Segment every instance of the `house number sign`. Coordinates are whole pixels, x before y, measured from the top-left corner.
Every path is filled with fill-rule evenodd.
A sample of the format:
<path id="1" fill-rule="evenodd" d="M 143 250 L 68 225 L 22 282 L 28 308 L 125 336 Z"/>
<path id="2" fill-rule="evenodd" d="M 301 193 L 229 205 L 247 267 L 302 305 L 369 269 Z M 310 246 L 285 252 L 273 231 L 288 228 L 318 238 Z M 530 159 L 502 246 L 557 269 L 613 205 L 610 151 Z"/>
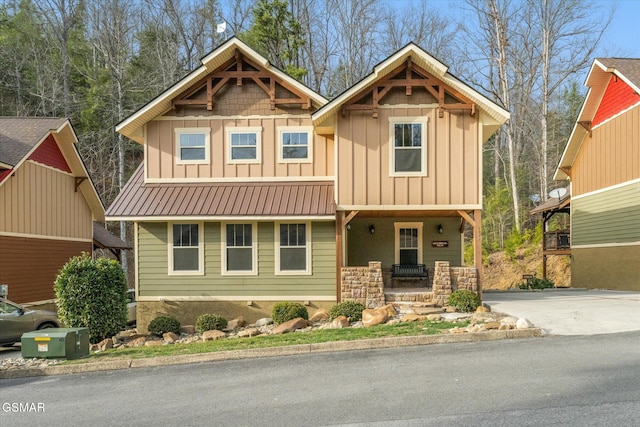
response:
<path id="1" fill-rule="evenodd" d="M 432 247 L 439 248 L 445 248 L 449 246 L 449 241 L 439 240 L 437 241 L 432 241 Z"/>

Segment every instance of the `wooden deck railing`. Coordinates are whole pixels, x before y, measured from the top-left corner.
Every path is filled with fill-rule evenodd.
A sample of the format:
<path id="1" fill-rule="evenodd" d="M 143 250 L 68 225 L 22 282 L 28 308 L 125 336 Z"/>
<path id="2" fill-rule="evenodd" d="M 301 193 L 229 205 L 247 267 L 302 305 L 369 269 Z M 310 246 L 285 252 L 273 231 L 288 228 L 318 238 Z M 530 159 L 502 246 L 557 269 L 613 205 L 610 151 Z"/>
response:
<path id="1" fill-rule="evenodd" d="M 557 250 L 570 249 L 570 232 L 567 230 L 557 230 L 559 231 L 544 232 L 544 243 L 543 250 Z"/>

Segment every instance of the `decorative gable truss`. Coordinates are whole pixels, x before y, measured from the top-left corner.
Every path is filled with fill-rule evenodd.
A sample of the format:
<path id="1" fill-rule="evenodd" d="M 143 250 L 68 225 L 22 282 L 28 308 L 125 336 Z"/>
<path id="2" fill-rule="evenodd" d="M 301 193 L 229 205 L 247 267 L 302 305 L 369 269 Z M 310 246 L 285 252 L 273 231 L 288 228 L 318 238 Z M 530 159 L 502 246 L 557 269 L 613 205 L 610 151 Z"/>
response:
<path id="1" fill-rule="evenodd" d="M 389 94 L 392 89 L 404 87 L 406 96 L 411 96 L 414 88 L 423 88 L 437 100 L 439 111 L 439 117 L 443 118 L 445 110 L 469 110 L 472 117 L 476 113 L 476 104 L 451 87 L 446 85 L 416 64 L 409 57 L 406 62 L 398 67 L 373 85 L 371 90 L 363 91 L 361 95 L 344 104 L 342 108 L 342 115 L 345 116 L 347 111 L 359 110 L 372 111 L 373 118 L 377 118 L 379 105 L 384 97 Z"/>
<path id="2" fill-rule="evenodd" d="M 172 104 L 174 111 L 184 106 L 201 106 L 210 111 L 214 110 L 216 96 L 226 84 L 235 82 L 240 88 L 246 81 L 253 82 L 265 92 L 269 98 L 271 110 L 275 110 L 277 105 L 298 105 L 303 109 L 307 110 L 311 109 L 311 98 L 307 95 L 289 83 L 277 77 L 272 73 L 254 62 L 236 49 L 234 57 L 212 73 L 192 86 L 191 90 L 173 99 Z"/>

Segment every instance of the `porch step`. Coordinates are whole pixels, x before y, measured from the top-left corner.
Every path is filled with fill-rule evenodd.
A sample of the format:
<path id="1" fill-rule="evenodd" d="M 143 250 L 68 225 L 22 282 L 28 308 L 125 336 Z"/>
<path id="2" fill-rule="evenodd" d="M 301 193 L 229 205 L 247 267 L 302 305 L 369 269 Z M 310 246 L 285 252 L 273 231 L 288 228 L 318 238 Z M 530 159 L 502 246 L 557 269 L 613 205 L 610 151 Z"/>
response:
<path id="1" fill-rule="evenodd" d="M 396 310 L 399 314 L 414 314 L 424 316 L 431 314 L 436 314 L 443 313 L 443 309 L 440 307 L 430 306 L 432 307 L 422 307 L 414 305 L 393 303 Z"/>

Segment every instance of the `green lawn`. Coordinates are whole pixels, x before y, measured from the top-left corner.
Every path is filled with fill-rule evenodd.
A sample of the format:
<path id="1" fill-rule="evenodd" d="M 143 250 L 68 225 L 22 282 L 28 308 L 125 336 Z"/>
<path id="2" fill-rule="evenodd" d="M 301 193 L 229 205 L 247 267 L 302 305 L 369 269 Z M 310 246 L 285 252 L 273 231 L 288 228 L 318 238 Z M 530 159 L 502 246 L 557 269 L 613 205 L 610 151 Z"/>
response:
<path id="1" fill-rule="evenodd" d="M 233 350 L 252 349 L 340 341 L 348 341 L 397 336 L 414 336 L 438 334 L 451 328 L 468 326 L 469 322 L 441 322 L 422 321 L 418 322 L 404 323 L 394 325 L 380 325 L 368 328 L 350 328 L 315 330 L 307 332 L 295 332 L 278 335 L 267 335 L 248 338 L 227 338 L 215 341 L 117 349 L 112 349 L 97 353 L 93 353 L 87 358 L 69 362 L 74 363 L 83 363 L 107 359 L 128 358 L 132 359 L 165 356 L 204 353 Z"/>

